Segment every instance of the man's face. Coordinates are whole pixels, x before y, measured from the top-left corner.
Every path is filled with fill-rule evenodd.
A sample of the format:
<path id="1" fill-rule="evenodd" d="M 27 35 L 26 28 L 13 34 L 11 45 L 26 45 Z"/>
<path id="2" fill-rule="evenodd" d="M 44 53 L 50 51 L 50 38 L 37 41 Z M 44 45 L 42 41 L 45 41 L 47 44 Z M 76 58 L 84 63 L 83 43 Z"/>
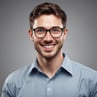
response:
<path id="1" fill-rule="evenodd" d="M 66 39 L 67 31 L 67 29 L 63 29 L 65 30 L 63 31 L 61 36 L 57 38 L 53 38 L 49 32 L 49 30 L 47 33 L 45 37 L 41 38 L 37 38 L 35 35 L 34 31 L 30 30 L 29 33 L 30 37 L 33 41 L 34 42 L 34 46 L 36 50 L 37 51 L 39 56 L 46 58 L 52 58 L 59 54 L 61 54 L 61 47 L 62 49 L 64 39 Z M 57 16 L 51 15 L 43 15 L 35 19 L 33 27 L 33 29 L 38 27 L 42 27 L 48 29 L 49 29 L 53 27 L 57 27 L 55 26 L 62 28 L 63 28 L 62 22 L 61 19 L 56 17 Z"/>

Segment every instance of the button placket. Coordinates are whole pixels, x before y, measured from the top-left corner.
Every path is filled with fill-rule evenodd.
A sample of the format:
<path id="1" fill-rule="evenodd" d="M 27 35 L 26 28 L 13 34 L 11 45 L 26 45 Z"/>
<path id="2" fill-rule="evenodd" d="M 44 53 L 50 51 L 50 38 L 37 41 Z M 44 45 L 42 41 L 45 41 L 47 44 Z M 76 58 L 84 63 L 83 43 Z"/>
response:
<path id="1" fill-rule="evenodd" d="M 47 97 L 53 97 L 53 81 L 49 79 L 47 81 Z"/>

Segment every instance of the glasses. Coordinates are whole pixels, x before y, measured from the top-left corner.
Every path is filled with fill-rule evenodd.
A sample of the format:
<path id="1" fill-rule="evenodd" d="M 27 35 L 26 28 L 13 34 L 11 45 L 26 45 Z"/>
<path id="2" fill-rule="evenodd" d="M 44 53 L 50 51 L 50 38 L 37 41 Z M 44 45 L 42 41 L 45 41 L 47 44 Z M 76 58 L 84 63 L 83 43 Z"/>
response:
<path id="1" fill-rule="evenodd" d="M 43 27 L 38 27 L 32 30 L 34 31 L 36 37 L 39 38 L 44 38 L 46 35 L 48 31 L 53 38 L 57 38 L 61 37 L 62 34 L 64 29 L 66 28 L 64 26 L 63 28 L 57 27 L 53 27 L 49 29 L 47 29 Z"/>

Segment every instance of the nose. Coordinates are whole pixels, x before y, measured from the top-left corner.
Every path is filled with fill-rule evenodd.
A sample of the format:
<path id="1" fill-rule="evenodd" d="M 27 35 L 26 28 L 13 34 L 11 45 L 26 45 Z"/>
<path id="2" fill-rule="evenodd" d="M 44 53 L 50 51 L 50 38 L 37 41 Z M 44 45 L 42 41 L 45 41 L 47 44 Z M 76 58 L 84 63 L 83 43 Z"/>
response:
<path id="1" fill-rule="evenodd" d="M 51 32 L 47 31 L 46 36 L 45 35 L 44 40 L 49 41 L 53 40 L 53 38 L 50 33 Z"/>

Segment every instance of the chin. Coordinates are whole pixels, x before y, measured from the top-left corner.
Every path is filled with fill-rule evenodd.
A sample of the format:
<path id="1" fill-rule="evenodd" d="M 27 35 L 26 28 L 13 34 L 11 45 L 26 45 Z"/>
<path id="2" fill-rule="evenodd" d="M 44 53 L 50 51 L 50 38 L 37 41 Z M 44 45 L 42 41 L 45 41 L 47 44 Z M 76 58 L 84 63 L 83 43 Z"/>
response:
<path id="1" fill-rule="evenodd" d="M 45 58 L 46 59 L 52 59 L 58 54 L 55 52 L 49 52 L 45 53 L 41 53 L 41 56 Z"/>

